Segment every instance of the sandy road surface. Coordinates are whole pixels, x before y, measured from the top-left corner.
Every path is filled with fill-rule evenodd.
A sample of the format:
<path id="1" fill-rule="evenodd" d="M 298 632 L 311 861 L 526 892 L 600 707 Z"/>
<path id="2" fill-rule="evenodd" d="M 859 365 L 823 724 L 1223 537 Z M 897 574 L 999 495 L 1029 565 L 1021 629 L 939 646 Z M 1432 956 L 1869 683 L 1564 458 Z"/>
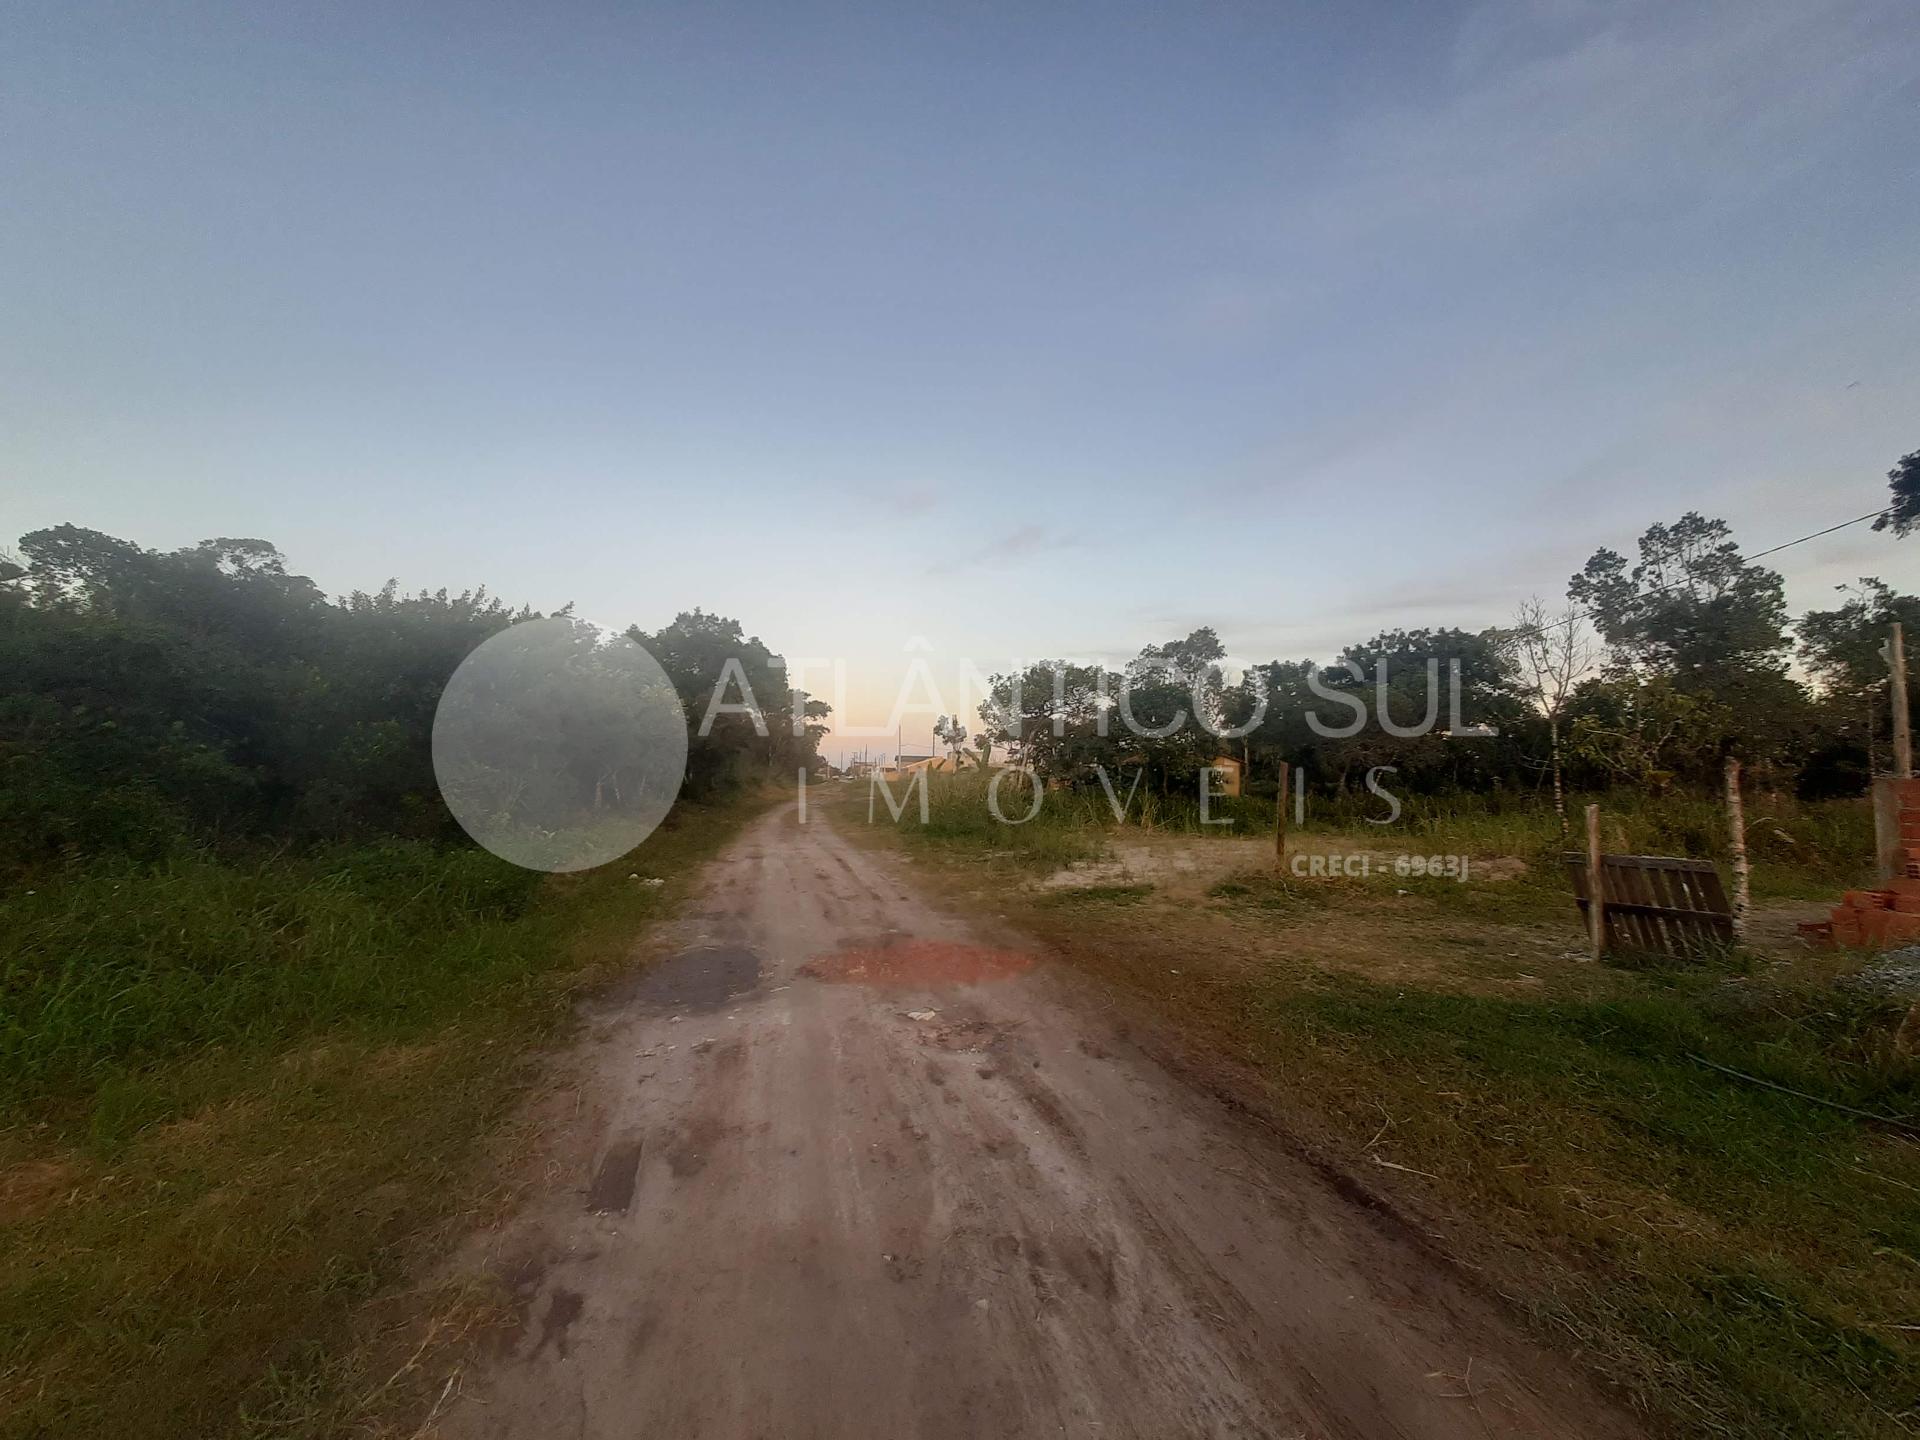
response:
<path id="1" fill-rule="evenodd" d="M 522 1320 L 441 1417 L 441 1434 L 468 1437 L 1153 1437 L 1627 1436 L 1634 1430 L 1586 1385 L 1323 1180 L 1120 1040 L 1070 979 L 1028 965 L 1013 942 L 923 904 L 894 867 L 786 808 L 756 823 L 711 865 L 671 960 L 598 1004 L 564 1083 L 543 1102 L 543 1182 L 528 1209 L 475 1247 L 517 1289 Z"/>

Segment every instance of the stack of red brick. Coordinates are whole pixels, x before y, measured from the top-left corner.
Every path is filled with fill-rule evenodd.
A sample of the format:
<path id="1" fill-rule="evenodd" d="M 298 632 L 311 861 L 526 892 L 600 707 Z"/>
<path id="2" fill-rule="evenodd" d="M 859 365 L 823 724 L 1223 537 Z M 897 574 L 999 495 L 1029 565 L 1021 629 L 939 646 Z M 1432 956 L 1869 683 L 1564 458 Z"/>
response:
<path id="1" fill-rule="evenodd" d="M 1878 948 L 1920 943 L 1920 780 L 1896 781 L 1903 874 L 1880 889 L 1845 892 L 1841 905 L 1832 910 L 1830 922 L 1816 922 L 1800 927 L 1807 938 L 1854 947 Z"/>

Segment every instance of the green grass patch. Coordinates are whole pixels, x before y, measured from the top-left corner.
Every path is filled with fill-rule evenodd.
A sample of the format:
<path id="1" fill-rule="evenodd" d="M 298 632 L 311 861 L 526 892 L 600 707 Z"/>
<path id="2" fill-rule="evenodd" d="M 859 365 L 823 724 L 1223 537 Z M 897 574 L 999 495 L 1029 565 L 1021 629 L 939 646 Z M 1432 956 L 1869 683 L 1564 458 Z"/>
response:
<path id="1" fill-rule="evenodd" d="M 396 842 L 305 857 L 228 862 L 202 853 L 171 859 L 151 868 L 120 861 L 79 868 L 13 891 L 0 905 L 0 1095 L 11 1103 L 76 1091 L 116 1092 L 157 1062 L 214 1047 L 257 1048 L 351 1019 L 369 1032 L 402 1032 L 540 964 L 543 934 L 557 923 L 558 906 L 537 907 L 543 878 L 478 850 Z"/>
<path id="2" fill-rule="evenodd" d="M 1708 1068 L 1696 1056 L 1837 1104 L 1894 1116 L 1920 1115 L 1920 1084 L 1886 1042 L 1898 1009 L 1833 990 L 1768 988 L 1711 971 L 1678 969 L 1620 978 L 1621 992 L 1607 999 L 1528 1001 L 1373 985 L 1347 977 L 1322 977 L 1308 987 L 1253 987 L 1245 997 L 1245 1034 L 1262 1067 L 1346 1123 L 1350 1135 L 1377 1134 L 1377 1153 L 1432 1176 L 1435 1190 L 1489 1234 L 1558 1261 L 1531 1299 L 1544 1320 L 1571 1331 L 1651 1408 L 1701 1434 L 1753 1437 L 1905 1434 L 1920 1387 L 1920 1349 L 1905 1330 L 1920 1307 L 1920 1146 L 1902 1132 Z"/>
<path id="3" fill-rule="evenodd" d="M 415 1398 L 422 1371 L 385 1383 L 414 1344 L 411 1329 L 397 1360 L 382 1351 L 419 1318 L 405 1304 L 368 1306 L 460 1229 L 487 1191 L 479 1148 L 532 1078 L 539 1045 L 565 1023 L 579 988 L 624 966 L 644 929 L 685 893 L 694 870 L 758 804 L 686 807 L 630 857 L 587 875 L 532 876 L 472 850 L 398 845 L 233 863 L 202 855 L 140 866 L 91 866 L 24 884 L 0 907 L 0 1078 L 11 1119 L 0 1131 L 0 1436 L 325 1436 L 362 1428 Z M 662 888 L 633 883 L 628 872 L 668 879 Z"/>
<path id="4" fill-rule="evenodd" d="M 1100 856 L 1106 848 L 1106 833 L 1095 807 L 1105 800 L 1062 792 L 1047 792 L 1033 818 L 1021 821 L 1033 804 L 1033 792 L 1017 777 L 1002 782 L 998 802 L 1004 821 L 996 817 L 989 803 L 988 783 L 972 775 L 933 776 L 927 784 L 926 820 L 922 821 L 917 793 L 909 797 L 903 781 L 891 782 L 895 803 L 904 806 L 896 819 L 879 789 L 860 782 L 846 787 L 834 800 L 842 823 L 856 831 L 863 824 L 895 832 L 914 843 L 938 849 L 976 854 L 1022 869 L 1043 873 Z"/>

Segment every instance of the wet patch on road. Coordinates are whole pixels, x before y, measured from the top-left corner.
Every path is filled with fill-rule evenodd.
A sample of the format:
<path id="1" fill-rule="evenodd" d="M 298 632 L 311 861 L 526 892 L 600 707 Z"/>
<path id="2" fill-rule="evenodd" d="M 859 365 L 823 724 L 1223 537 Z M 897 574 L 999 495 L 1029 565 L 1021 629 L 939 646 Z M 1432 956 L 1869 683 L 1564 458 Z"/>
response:
<path id="1" fill-rule="evenodd" d="M 621 1141 L 612 1146 L 602 1160 L 588 1188 L 586 1202 L 588 1211 L 604 1214 L 625 1214 L 630 1208 L 636 1187 L 638 1169 L 642 1153 L 642 1141 L 636 1138 Z"/>
<path id="2" fill-rule="evenodd" d="M 542 1323 L 542 1332 L 538 1343 L 529 1358 L 537 1357 L 551 1345 L 562 1359 L 568 1357 L 568 1332 L 584 1310 L 584 1297 L 579 1293 L 558 1287 L 553 1293 Z"/>
<path id="3" fill-rule="evenodd" d="M 930 1024 L 918 1037 L 924 1042 L 944 1049 L 967 1052 L 981 1052 L 993 1047 L 1004 1035 L 1005 1027 L 986 1020 L 969 1019 L 940 1024 Z"/>
<path id="4" fill-rule="evenodd" d="M 497 1355 L 516 1352 L 527 1330 L 528 1315 L 544 1285 L 549 1271 L 564 1258 L 562 1252 L 550 1242 L 544 1241 L 521 1250 L 494 1266 L 494 1276 L 508 1296 L 508 1308 L 502 1325 L 494 1338 Z"/>
<path id="5" fill-rule="evenodd" d="M 685 1179 L 699 1174 L 706 1166 L 712 1150 L 729 1134 L 731 1129 L 713 1117 L 703 1115 L 690 1120 L 678 1132 L 667 1149 L 666 1156 L 668 1166 L 675 1179 Z"/>
<path id="6" fill-rule="evenodd" d="M 1019 951 L 948 941 L 904 938 L 873 944 L 854 945 L 810 960 L 798 973 L 813 979 L 836 983 L 913 987 L 989 983 L 1011 978 L 1034 968 L 1036 957 Z"/>
<path id="7" fill-rule="evenodd" d="M 716 1010 L 755 987 L 759 981 L 762 963 L 755 951 L 739 946 L 703 946 L 675 954 L 606 998 L 606 1002 L 621 1006 L 637 1004 L 665 1010 L 698 1012 Z"/>

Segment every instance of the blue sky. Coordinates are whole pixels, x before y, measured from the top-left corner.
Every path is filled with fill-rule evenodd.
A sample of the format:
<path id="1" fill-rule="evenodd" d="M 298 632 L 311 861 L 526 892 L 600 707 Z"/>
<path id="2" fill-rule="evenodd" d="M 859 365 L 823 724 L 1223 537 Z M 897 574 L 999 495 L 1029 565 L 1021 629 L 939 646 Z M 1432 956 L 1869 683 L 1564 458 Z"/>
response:
<path id="1" fill-rule="evenodd" d="M 12 6 L 0 26 L 0 534 L 69 520 L 163 547 L 221 533 L 271 538 L 326 588 L 487 584 L 510 598 L 653 627 L 695 603 L 731 613 L 788 654 L 848 657 L 856 720 L 893 692 L 912 636 L 942 659 L 1118 654 L 1210 622 L 1244 659 L 1322 654 L 1389 624 L 1494 624 L 1529 592 L 1555 597 L 1588 553 L 1693 507 L 1726 517 L 1752 550 L 1876 507 L 1893 460 L 1920 444 L 1920 12 L 1907 0 L 1394 5 Z M 1858 529 L 1780 556 L 1797 608 L 1860 572 L 1920 586 L 1920 548 Z"/>

